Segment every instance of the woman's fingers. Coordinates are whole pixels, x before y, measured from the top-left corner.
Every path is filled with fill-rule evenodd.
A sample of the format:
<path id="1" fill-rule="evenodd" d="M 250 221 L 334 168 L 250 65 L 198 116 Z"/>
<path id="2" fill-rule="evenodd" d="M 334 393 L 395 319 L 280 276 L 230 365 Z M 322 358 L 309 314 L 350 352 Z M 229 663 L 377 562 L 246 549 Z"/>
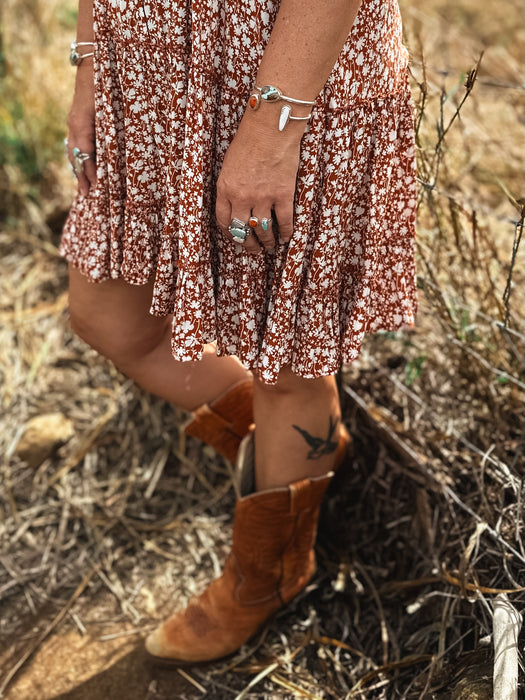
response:
<path id="1" fill-rule="evenodd" d="M 95 185 L 97 181 L 96 155 L 95 152 L 92 158 L 84 162 L 84 172 L 85 176 L 89 183 L 90 187 Z"/>
<path id="2" fill-rule="evenodd" d="M 78 190 L 83 195 L 87 195 L 91 186 L 96 185 L 96 158 L 94 138 L 94 124 L 83 129 L 77 129 L 70 127 L 67 144 L 67 155 L 73 171 L 78 181 Z"/>
<path id="3" fill-rule="evenodd" d="M 242 245 L 248 253 L 259 253 L 262 248 L 270 250 L 276 246 L 276 238 L 278 234 L 280 242 L 288 242 L 293 234 L 293 206 L 287 208 L 282 205 L 280 209 L 284 222 L 283 226 L 284 232 L 284 238 L 281 232 L 280 224 L 274 224 L 275 217 L 272 209 L 268 206 L 264 208 L 264 216 L 261 210 L 258 217 L 253 210 L 249 215 L 245 208 L 238 207 L 237 214 L 231 215 L 232 209 L 231 205 L 222 203 L 218 199 L 216 214 L 217 222 L 227 240 L 236 245 Z M 234 228 L 233 234 L 229 229 L 232 224 Z M 287 214 L 282 213 L 287 211 Z"/>
<path id="4" fill-rule="evenodd" d="M 81 194 L 85 196 L 89 193 L 90 188 L 96 184 L 96 171 L 95 156 L 83 162 L 82 170 L 79 173 L 75 172 L 78 182 L 78 189 Z"/>
<path id="5" fill-rule="evenodd" d="M 258 238 L 257 233 L 254 227 L 250 226 L 251 215 L 249 214 L 246 219 L 242 219 L 248 222 L 249 232 L 245 241 L 244 246 L 245 250 L 249 253 L 259 253 L 261 250 L 261 245 L 262 241 Z"/>
<path id="6" fill-rule="evenodd" d="M 253 209 L 252 214 L 249 220 L 249 224 L 253 229 L 261 245 L 267 249 L 271 249 L 275 247 L 275 237 L 273 227 L 272 216 L 270 207 L 267 207 L 265 211 L 257 212 Z"/>
<path id="7" fill-rule="evenodd" d="M 81 75 L 77 71 L 77 82 L 74 99 L 68 117 L 68 139 L 67 144 L 68 158 L 74 173 L 78 180 L 78 189 L 81 194 L 87 195 L 90 188 L 96 184 L 95 119 L 93 88 L 93 81 L 91 73 Z"/>
<path id="8" fill-rule="evenodd" d="M 275 207 L 276 233 L 280 242 L 285 243 L 289 242 L 293 234 L 294 203 L 293 196 L 281 203 L 277 203 Z"/>
<path id="9" fill-rule="evenodd" d="M 244 241 L 238 240 L 232 234 L 228 226 L 226 230 L 226 235 L 234 244 L 241 245 L 246 251 L 246 252 L 254 254 L 260 252 L 261 248 L 260 244 L 255 234 L 254 230 L 249 223 L 251 216 L 250 212 L 241 209 L 237 214 L 234 213 L 231 221 L 237 228 L 241 235 L 245 235 Z"/>
<path id="10" fill-rule="evenodd" d="M 231 203 L 222 191 L 220 186 L 218 186 L 217 200 L 216 205 L 216 220 L 227 241 L 233 245 L 242 246 L 248 253 L 258 253 L 261 249 L 259 243 L 251 230 L 246 233 L 246 238 L 242 241 L 233 236 L 229 229 L 234 219 L 238 220 L 238 228 L 242 235 L 242 231 L 243 225 L 248 227 L 251 214 L 244 205 L 237 205 L 236 212 L 233 212 Z"/>

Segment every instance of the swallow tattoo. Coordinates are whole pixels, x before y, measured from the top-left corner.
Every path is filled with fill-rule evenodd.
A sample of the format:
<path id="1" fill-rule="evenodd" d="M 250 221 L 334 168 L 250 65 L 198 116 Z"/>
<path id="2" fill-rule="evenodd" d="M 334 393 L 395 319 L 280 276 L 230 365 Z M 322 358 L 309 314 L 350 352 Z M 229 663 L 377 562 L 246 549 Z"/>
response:
<path id="1" fill-rule="evenodd" d="M 312 460 L 318 459 L 323 456 L 331 454 L 336 451 L 338 445 L 338 441 L 333 439 L 337 427 L 339 423 L 339 419 L 337 417 L 334 421 L 330 415 L 328 435 L 326 439 L 312 435 L 305 430 L 296 425 L 292 425 L 293 428 L 300 433 L 310 448 L 307 459 Z"/>

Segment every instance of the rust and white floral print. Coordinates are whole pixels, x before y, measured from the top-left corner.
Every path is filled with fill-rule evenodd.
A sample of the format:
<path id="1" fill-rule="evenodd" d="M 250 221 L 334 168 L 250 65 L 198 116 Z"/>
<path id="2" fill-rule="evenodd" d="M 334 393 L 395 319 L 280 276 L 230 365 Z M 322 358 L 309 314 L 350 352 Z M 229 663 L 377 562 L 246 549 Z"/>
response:
<path id="1" fill-rule="evenodd" d="M 218 354 L 235 354 L 265 382 L 275 383 L 280 368 L 290 364 L 294 372 L 308 379 L 328 374 L 358 357 L 364 333 L 413 325 L 416 306 L 415 268 L 413 247 L 416 194 L 412 107 L 407 82 L 407 52 L 403 45 L 397 0 L 365 0 L 325 87 L 317 99 L 303 137 L 297 182 L 293 239 L 288 243 L 252 256 L 223 238 L 214 219 L 215 185 L 225 153 L 245 108 L 280 3 L 274 0 L 95 0 L 95 49 L 97 186 L 74 202 L 62 238 L 61 253 L 94 283 L 121 277 L 133 285 L 156 279 L 150 312 L 157 315 L 173 315 L 172 352 L 177 361 L 199 360 L 205 343 L 216 341 Z"/>

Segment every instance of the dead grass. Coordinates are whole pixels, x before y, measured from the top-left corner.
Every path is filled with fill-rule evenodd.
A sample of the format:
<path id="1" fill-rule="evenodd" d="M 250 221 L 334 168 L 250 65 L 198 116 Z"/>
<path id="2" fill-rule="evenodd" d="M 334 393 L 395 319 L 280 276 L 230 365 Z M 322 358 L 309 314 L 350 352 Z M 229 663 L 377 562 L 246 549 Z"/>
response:
<path id="1" fill-rule="evenodd" d="M 518 610 L 524 605 L 523 499 L 524 302 L 523 229 L 523 31 L 515 24 L 517 2 L 511 0 L 481 8 L 470 0 L 433 0 L 422 9 L 410 0 L 403 1 L 406 35 L 411 54 L 418 129 L 420 188 L 418 259 L 421 310 L 416 331 L 368 338 L 361 360 L 341 373 L 345 421 L 356 438 L 356 457 L 326 504 L 319 541 L 320 571 L 306 593 L 228 663 L 188 671 L 189 679 L 143 668 L 131 647 L 173 604 L 182 602 L 215 575 L 227 550 L 233 494 L 229 469 L 209 450 L 185 441 L 179 427 L 183 416 L 167 404 L 144 394 L 72 335 L 67 325 L 66 270 L 55 249 L 65 200 L 71 191 L 69 172 L 58 159 L 60 134 L 72 75 L 62 63 L 71 31 L 61 2 L 27 1 L 3 3 L 2 45 L 8 68 L 1 92 L 24 107 L 16 138 L 54 156 L 49 164 L 34 158 L 35 173 L 28 175 L 15 155 L 0 170 L 4 223 L 0 225 L 0 251 L 3 274 L 0 280 L 0 473 L 0 582 L 1 686 L 12 700 L 43 698 L 121 698 L 123 677 L 134 675 L 125 700 L 195 697 L 232 698 L 460 698 L 463 685 L 490 698 L 492 606 L 495 595 L 505 589 Z M 59 423 L 54 441 L 47 426 L 47 451 L 21 459 L 19 440 L 32 417 L 60 413 L 73 424 Z M 67 648 L 77 649 L 74 674 L 56 666 L 56 658 L 67 660 Z M 35 60 L 27 45 L 40 49 Z"/>

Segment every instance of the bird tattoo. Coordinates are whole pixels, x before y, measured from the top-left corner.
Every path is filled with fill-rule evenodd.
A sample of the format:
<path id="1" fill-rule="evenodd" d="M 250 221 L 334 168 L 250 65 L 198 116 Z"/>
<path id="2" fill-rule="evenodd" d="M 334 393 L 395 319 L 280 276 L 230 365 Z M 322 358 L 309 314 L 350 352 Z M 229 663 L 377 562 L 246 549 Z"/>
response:
<path id="1" fill-rule="evenodd" d="M 307 459 L 312 460 L 318 459 L 326 455 L 332 454 L 337 449 L 338 441 L 333 439 L 339 420 L 337 417 L 334 421 L 330 415 L 328 435 L 326 439 L 314 436 L 298 426 L 293 424 L 292 427 L 300 433 L 309 446 L 310 450 L 307 456 Z"/>

